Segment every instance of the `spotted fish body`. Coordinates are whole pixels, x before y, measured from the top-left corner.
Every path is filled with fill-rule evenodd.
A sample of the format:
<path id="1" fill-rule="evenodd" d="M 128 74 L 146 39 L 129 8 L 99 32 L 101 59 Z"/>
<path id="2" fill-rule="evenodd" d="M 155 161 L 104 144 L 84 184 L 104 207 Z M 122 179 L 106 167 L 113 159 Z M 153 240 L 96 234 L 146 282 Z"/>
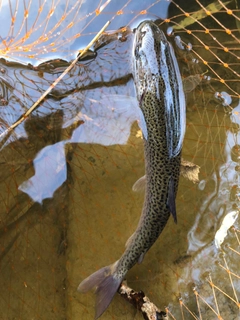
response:
<path id="1" fill-rule="evenodd" d="M 80 284 L 78 288 L 79 292 L 86 292 L 96 286 L 96 320 L 105 311 L 126 274 L 137 262 L 141 262 L 145 254 L 157 239 L 164 228 L 171 212 L 176 222 L 176 211 L 175 204 L 180 168 L 180 157 L 185 128 L 185 101 L 180 74 L 175 55 L 171 46 L 166 39 L 164 34 L 152 21 L 145 21 L 139 25 L 135 32 L 135 38 L 133 48 L 133 74 L 139 106 L 141 110 L 141 127 L 143 132 L 144 140 L 146 183 L 145 199 L 141 217 L 137 229 L 127 242 L 125 251 L 118 261 L 111 265 L 103 268 L 91 275 Z"/>

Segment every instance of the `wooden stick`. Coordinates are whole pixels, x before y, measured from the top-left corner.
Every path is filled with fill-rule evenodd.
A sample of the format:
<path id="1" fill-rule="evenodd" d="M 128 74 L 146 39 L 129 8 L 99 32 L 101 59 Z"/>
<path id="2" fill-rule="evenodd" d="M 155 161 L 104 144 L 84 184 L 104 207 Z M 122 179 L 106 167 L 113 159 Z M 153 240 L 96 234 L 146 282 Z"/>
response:
<path id="1" fill-rule="evenodd" d="M 146 320 L 167 320 L 168 318 L 167 314 L 163 311 L 160 311 L 149 299 L 144 293 L 143 291 L 136 292 L 128 286 L 126 281 L 123 281 L 118 290 L 118 293 L 126 300 L 130 303 L 137 309 L 142 312 L 143 318 Z"/>

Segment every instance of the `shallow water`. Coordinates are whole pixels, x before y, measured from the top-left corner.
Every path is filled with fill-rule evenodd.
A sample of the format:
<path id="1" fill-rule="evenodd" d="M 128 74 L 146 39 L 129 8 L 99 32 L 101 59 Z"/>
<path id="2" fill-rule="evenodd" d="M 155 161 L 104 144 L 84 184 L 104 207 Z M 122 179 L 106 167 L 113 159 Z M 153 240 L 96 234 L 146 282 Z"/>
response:
<path id="1" fill-rule="evenodd" d="M 96 270 L 117 260 L 123 252 L 126 241 L 136 228 L 143 204 L 143 194 L 133 193 L 132 186 L 144 173 L 143 143 L 138 134 L 138 116 L 133 111 L 136 103 L 131 75 L 131 47 L 133 35 L 129 30 L 124 35 L 113 37 L 97 49 L 97 56 L 78 63 L 27 120 L 2 141 L 0 178 L 1 198 L 0 220 L 1 252 L 1 279 L 0 308 L 6 319 L 94 319 L 95 293 L 79 294 L 75 289 L 83 279 Z M 135 290 L 142 290 L 161 310 L 168 306 L 170 319 L 195 319 L 185 307 L 185 304 L 193 314 L 199 314 L 194 287 L 199 293 L 201 319 L 217 319 L 217 315 L 208 307 L 207 302 L 224 319 L 238 319 L 237 304 L 216 289 L 216 301 L 208 280 L 211 275 L 212 282 L 236 301 L 239 290 L 239 252 L 238 231 L 230 230 L 222 246 L 226 253 L 224 256 L 217 251 L 214 242 L 214 237 L 225 215 L 239 205 L 237 195 L 239 183 L 239 102 L 235 92 L 239 92 L 238 76 L 228 68 L 222 66 L 214 54 L 232 67 L 238 66 L 237 58 L 230 53 L 224 53 L 219 45 L 204 34 L 195 31 L 199 26 L 199 22 L 189 26 L 195 37 L 182 31 L 176 31 L 185 43 L 192 42 L 193 51 L 176 49 L 183 77 L 204 73 L 208 67 L 212 80 L 204 80 L 187 95 L 187 127 L 182 157 L 200 166 L 200 184 L 195 184 L 181 177 L 177 200 L 178 225 L 171 218 L 159 239 L 146 255 L 143 263 L 134 267 L 127 275 L 128 284 Z M 2 60 L 0 65 L 2 94 L 1 101 L 1 133 L 35 102 L 48 87 L 70 63 L 61 61 L 49 61 L 37 67 L 12 64 Z M 117 294 L 102 319 L 141 319 L 142 315 Z M 113 28 L 118 28 L 129 23 L 139 9 L 132 0 L 128 9 L 129 15 L 115 15 Z M 222 106 L 224 101 L 215 97 L 215 93 L 225 91 L 232 96 L 231 106 Z M 229 39 L 221 32 L 213 31 L 219 42 L 229 46 Z M 97 31 L 112 14 L 108 13 L 94 23 Z M 198 20 L 210 29 L 215 29 L 214 20 L 208 19 Z M 223 20 L 226 26 L 237 33 L 235 21 Z M 219 263 L 235 274 L 232 285 L 228 274 Z M 204 49 L 199 39 L 210 45 L 211 51 Z M 177 15 L 176 8 L 172 4 L 169 15 Z M 225 80 L 230 89 L 218 80 L 216 74 Z M 147 17 L 157 11 L 154 5 L 148 12 Z M 209 62 L 208 66 L 202 64 L 199 57 Z M 190 10 L 200 10 L 196 4 Z M 240 44 L 236 42 L 230 45 L 235 48 Z M 200 63 L 191 62 L 197 57 Z M 227 17 L 216 14 L 218 19 Z M 185 18 L 181 15 L 175 22 Z M 113 7 L 114 13 L 120 8 Z M 238 227 L 238 220 L 233 226 Z M 239 52 L 232 50 L 235 55 Z"/>

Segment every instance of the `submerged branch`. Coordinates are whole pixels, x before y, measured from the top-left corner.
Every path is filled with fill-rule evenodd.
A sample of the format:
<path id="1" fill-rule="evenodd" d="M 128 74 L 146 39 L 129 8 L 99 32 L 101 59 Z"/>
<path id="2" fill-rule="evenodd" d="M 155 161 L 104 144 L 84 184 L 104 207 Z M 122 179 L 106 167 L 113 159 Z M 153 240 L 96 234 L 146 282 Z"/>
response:
<path id="1" fill-rule="evenodd" d="M 167 314 L 163 311 L 160 311 L 149 299 L 144 293 L 143 291 L 136 292 L 128 286 L 126 281 L 123 281 L 118 290 L 118 293 L 126 300 L 134 306 L 137 310 L 141 311 L 144 319 L 147 320 L 167 320 L 168 318 Z"/>

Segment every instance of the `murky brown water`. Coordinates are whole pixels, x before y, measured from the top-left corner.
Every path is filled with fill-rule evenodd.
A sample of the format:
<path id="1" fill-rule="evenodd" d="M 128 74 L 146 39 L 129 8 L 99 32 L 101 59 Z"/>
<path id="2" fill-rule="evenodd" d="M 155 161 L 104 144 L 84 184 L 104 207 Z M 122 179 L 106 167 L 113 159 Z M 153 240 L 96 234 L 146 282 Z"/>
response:
<path id="1" fill-rule="evenodd" d="M 136 228 L 143 204 L 143 194 L 133 193 L 132 186 L 144 173 L 143 143 L 138 134 L 139 129 L 132 110 L 135 105 L 133 84 L 131 78 L 131 46 L 132 32 L 112 37 L 96 49 L 97 55 L 77 64 L 27 120 L 2 140 L 0 180 L 1 199 L 0 220 L 0 267 L 1 273 L 0 310 L 4 315 L 2 319 L 94 319 L 95 293 L 79 294 L 76 289 L 80 282 L 91 273 L 117 260 L 123 252 L 126 241 Z M 222 246 L 226 253 L 225 257 L 218 252 L 214 243 L 214 237 L 221 224 L 223 217 L 239 204 L 236 194 L 239 187 L 239 99 L 238 64 L 239 42 L 231 36 L 230 42 L 212 19 L 200 19 L 189 27 L 194 35 L 187 34 L 184 30 L 176 31 L 186 43 L 191 42 L 194 51 L 176 50 L 183 77 L 204 73 L 208 68 L 211 80 L 203 80 L 187 97 L 187 127 L 183 150 L 183 157 L 201 167 L 199 184 L 195 184 L 181 177 L 177 200 L 178 225 L 170 219 L 159 239 L 146 255 L 143 263 L 134 267 L 127 275 L 128 284 L 135 290 L 142 290 L 160 309 L 169 308 L 169 319 L 198 319 L 194 314 L 199 315 L 198 302 L 202 319 L 238 319 L 239 273 L 239 233 L 231 228 Z M 1 101 L 1 133 L 32 105 L 67 66 L 68 62 L 54 60 L 36 67 L 19 65 L 0 60 Z M 142 315 L 117 294 L 102 319 L 141 319 Z M 207 33 L 199 32 L 201 22 L 212 31 L 218 42 L 235 49 L 227 53 Z M 214 97 L 214 93 L 225 91 L 232 96 L 231 106 L 223 106 L 221 100 Z M 239 36 L 238 25 L 234 20 L 223 20 L 227 28 L 234 30 L 234 35 Z M 226 294 L 215 288 L 216 299 L 209 280 Z M 178 15 L 173 5 L 169 16 Z M 229 68 L 221 66 L 220 59 L 229 64 Z M 216 14 L 217 19 L 227 18 L 223 14 Z M 196 3 L 190 11 L 200 10 Z M 208 44 L 210 51 L 203 48 L 203 42 Z M 201 58 L 209 62 L 208 67 L 201 62 Z M 126 21 L 118 27 L 129 23 L 130 19 L 125 16 Z M 135 1 L 131 1 L 132 8 L 137 10 Z M 229 6 L 234 9 L 237 4 L 233 1 Z M 200 294 L 196 299 L 193 288 Z M 220 78 L 224 79 L 226 84 L 219 82 Z M 191 62 L 198 57 L 199 63 Z M 207 303 L 217 312 L 208 308 Z M 182 15 L 175 22 L 183 19 Z M 238 227 L 238 220 L 233 226 Z"/>

